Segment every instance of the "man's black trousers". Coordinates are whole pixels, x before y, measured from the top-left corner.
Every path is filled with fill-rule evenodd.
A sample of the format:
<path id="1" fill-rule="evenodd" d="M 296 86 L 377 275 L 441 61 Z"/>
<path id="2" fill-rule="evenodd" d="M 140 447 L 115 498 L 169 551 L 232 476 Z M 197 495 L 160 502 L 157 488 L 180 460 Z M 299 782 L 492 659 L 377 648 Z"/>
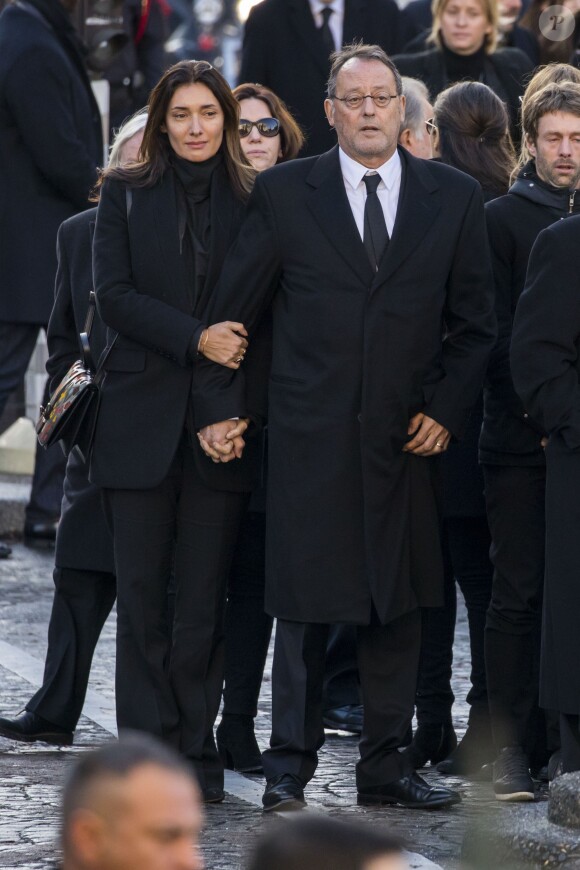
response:
<path id="1" fill-rule="evenodd" d="M 385 625 L 375 624 L 357 627 L 357 649 L 360 684 L 364 709 L 364 724 L 359 747 L 361 756 L 357 766 L 356 778 L 358 790 L 396 780 L 405 774 L 404 757 L 397 750 L 403 744 L 412 719 L 419 655 L 421 627 L 420 611 L 418 609 Z M 317 766 L 317 753 L 324 741 L 322 696 L 329 625 L 292 622 L 278 619 L 277 623 L 272 678 L 272 734 L 269 749 L 263 755 L 264 772 L 267 779 L 286 773 L 297 775 L 304 785 L 313 777 Z"/>

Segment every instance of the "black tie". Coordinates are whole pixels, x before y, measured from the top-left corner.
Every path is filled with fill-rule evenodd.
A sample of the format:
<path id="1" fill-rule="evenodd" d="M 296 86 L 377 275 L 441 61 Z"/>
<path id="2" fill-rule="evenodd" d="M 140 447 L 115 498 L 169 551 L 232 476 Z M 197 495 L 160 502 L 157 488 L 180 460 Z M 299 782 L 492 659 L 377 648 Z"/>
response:
<path id="1" fill-rule="evenodd" d="M 333 9 L 327 6 L 321 12 L 323 22 L 320 28 L 319 28 L 326 51 L 329 57 L 336 49 L 334 39 L 329 24 L 330 17 L 333 13 Z"/>
<path id="2" fill-rule="evenodd" d="M 367 190 L 364 212 L 364 227 L 363 242 L 372 267 L 377 271 L 383 254 L 389 242 L 389 237 L 382 207 L 377 194 L 377 189 L 382 177 L 376 173 L 371 175 L 365 175 L 363 179 Z"/>

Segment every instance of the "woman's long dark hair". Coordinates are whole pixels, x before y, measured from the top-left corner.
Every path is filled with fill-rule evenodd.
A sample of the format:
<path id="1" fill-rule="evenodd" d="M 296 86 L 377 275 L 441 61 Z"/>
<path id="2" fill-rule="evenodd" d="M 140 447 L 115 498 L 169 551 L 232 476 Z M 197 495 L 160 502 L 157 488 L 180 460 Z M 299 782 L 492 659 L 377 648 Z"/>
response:
<path id="1" fill-rule="evenodd" d="M 230 87 L 222 75 L 207 61 L 180 61 L 167 70 L 152 91 L 148 103 L 148 118 L 140 151 L 140 162 L 131 167 L 107 169 L 103 175 L 103 180 L 109 177 L 120 179 L 132 187 L 149 187 L 155 185 L 167 170 L 172 149 L 167 134 L 161 130 L 165 124 L 168 108 L 175 91 L 180 87 L 198 83 L 206 85 L 215 97 L 224 114 L 224 137 L 221 149 L 226 170 L 235 193 L 243 199 L 247 198 L 252 188 L 256 174 L 255 170 L 250 166 L 241 149 L 239 134 L 239 105 L 232 95 Z"/>
<path id="2" fill-rule="evenodd" d="M 501 195 L 507 192 L 511 173 L 515 163 L 515 153 L 509 133 L 509 120 L 504 104 L 488 86 L 479 82 L 461 82 L 450 87 L 440 93 L 434 105 L 434 120 L 439 136 L 439 155 L 442 162 L 461 170 L 477 180 L 486 194 Z"/>

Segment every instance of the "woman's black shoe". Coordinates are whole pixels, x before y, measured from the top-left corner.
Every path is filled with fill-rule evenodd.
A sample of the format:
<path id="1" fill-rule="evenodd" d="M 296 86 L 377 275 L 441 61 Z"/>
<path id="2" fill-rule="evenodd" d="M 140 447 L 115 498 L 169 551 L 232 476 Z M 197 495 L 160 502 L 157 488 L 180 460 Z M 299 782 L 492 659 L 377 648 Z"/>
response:
<path id="1" fill-rule="evenodd" d="M 452 723 L 442 723 L 440 724 L 420 724 L 417 728 L 411 743 L 407 748 L 403 750 L 403 754 L 415 770 L 423 767 L 430 761 L 434 765 L 446 758 L 457 747 L 457 739 Z"/>
<path id="2" fill-rule="evenodd" d="M 255 737 L 253 717 L 246 715 L 224 714 L 216 732 L 216 741 L 219 754 L 225 768 L 244 773 L 263 773 L 261 753 Z"/>

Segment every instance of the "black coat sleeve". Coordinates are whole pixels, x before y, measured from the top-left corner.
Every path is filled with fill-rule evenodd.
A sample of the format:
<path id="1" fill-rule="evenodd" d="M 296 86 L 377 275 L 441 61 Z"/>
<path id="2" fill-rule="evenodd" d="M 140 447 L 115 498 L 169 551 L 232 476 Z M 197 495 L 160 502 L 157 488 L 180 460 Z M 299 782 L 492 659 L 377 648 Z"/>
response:
<path id="1" fill-rule="evenodd" d="M 201 321 L 156 298 L 138 290 L 134 283 L 124 184 L 109 179 L 103 186 L 98 208 L 94 238 L 93 255 L 94 284 L 99 313 L 105 324 L 117 332 L 158 353 L 166 355 L 184 367 L 192 362 L 190 351 L 196 333 L 202 325 Z M 147 245 L 147 239 L 141 239 L 140 244 Z"/>
<path id="2" fill-rule="evenodd" d="M 52 394 L 68 370 L 81 356 L 81 350 L 74 313 L 70 272 L 65 225 L 61 225 L 58 232 L 57 241 L 57 254 L 58 264 L 55 288 L 55 300 L 47 331 L 47 340 L 49 356 L 46 367 L 51 380 L 50 389 Z"/>
<path id="3" fill-rule="evenodd" d="M 511 348 L 511 362 L 514 385 L 528 411 L 549 434 L 558 430 L 570 450 L 580 450 L 580 387 L 579 378 L 580 320 L 580 275 L 578 271 L 577 252 L 580 241 L 580 218 L 572 218 L 575 225 L 575 237 L 571 238 L 570 227 L 558 223 L 541 232 L 532 250 L 525 290 L 520 298 L 516 312 Z"/>
<path id="4" fill-rule="evenodd" d="M 264 382 L 269 375 L 270 329 L 258 329 L 261 318 L 273 298 L 280 273 L 280 260 L 275 218 L 263 180 L 258 176 L 238 238 L 227 257 L 208 312 L 208 323 L 229 320 L 243 322 L 250 336 L 250 348 L 244 364 L 237 372 L 205 360 L 198 364 L 194 373 L 193 387 L 195 423 L 198 429 L 210 424 L 237 416 L 261 417 L 263 413 Z M 249 383 L 246 389 L 246 374 Z"/>
<path id="5" fill-rule="evenodd" d="M 71 111 L 70 96 L 70 73 L 64 66 L 58 53 L 43 45 L 22 54 L 12 68 L 6 82 L 6 100 L 23 140 L 24 145 L 42 174 L 61 196 L 69 200 L 78 211 L 89 207 L 88 197 L 97 177 L 97 170 L 93 155 L 88 152 L 85 144 L 77 134 L 77 125 Z"/>
<path id="6" fill-rule="evenodd" d="M 448 280 L 444 316 L 445 331 L 441 363 L 445 375 L 439 382 L 425 409 L 425 413 L 443 425 L 456 437 L 461 437 L 466 427 L 470 411 L 481 388 L 490 352 L 496 336 L 496 324 L 493 309 L 491 269 L 489 259 L 481 189 L 475 185 L 464 215 L 461 232 L 456 244 L 454 257 Z"/>

